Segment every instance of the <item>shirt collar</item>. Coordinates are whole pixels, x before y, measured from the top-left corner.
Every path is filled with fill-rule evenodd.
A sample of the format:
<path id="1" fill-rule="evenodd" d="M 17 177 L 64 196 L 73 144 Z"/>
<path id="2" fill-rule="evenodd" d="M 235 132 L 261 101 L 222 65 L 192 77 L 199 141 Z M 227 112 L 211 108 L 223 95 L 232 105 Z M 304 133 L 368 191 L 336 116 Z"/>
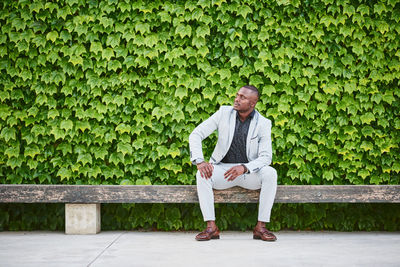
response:
<path id="1" fill-rule="evenodd" d="M 246 120 L 250 120 L 254 117 L 255 113 L 255 109 L 253 109 L 253 110 L 246 119 Z M 237 113 L 237 119 L 240 119 L 239 114 L 239 112 L 235 112 Z"/>
<path id="2" fill-rule="evenodd" d="M 249 114 L 249 118 L 253 118 L 255 114 L 255 110 L 253 108 L 253 111 Z"/>

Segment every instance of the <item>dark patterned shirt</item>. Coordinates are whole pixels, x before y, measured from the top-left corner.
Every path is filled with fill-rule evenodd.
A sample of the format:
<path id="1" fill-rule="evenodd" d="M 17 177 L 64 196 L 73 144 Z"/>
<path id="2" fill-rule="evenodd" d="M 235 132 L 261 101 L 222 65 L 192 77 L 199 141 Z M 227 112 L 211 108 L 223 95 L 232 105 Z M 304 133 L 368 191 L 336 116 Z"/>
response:
<path id="1" fill-rule="evenodd" d="M 232 142 L 230 147 L 227 153 L 221 162 L 226 163 L 248 163 L 248 160 L 246 152 L 246 142 L 250 123 L 255 114 L 255 110 L 253 110 L 243 123 L 242 120 L 241 122 L 238 112 L 236 118 L 235 130 Z"/>

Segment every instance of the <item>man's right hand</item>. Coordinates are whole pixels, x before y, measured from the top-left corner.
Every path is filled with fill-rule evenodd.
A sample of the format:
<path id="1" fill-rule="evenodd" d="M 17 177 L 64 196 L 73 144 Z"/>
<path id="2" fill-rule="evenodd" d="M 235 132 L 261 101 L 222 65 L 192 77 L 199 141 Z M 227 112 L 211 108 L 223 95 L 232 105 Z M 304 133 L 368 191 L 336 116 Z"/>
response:
<path id="1" fill-rule="evenodd" d="M 211 178 L 212 174 L 214 168 L 212 164 L 204 161 L 198 164 L 197 165 L 197 169 L 198 169 L 200 173 L 202 178 L 208 179 Z"/>

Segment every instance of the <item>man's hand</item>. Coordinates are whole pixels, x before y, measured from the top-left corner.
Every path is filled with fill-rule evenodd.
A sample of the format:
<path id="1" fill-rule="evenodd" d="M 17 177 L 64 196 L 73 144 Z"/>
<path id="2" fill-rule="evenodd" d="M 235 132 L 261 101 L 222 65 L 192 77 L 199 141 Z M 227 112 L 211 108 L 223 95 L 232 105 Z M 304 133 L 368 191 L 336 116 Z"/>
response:
<path id="1" fill-rule="evenodd" d="M 225 171 L 224 178 L 227 179 L 229 181 L 233 181 L 235 179 L 239 176 L 245 173 L 246 171 L 245 167 L 242 165 L 238 165 L 231 168 L 226 172 Z"/>
<path id="2" fill-rule="evenodd" d="M 197 165 L 197 169 L 198 169 L 200 173 L 202 178 L 208 179 L 211 178 L 212 174 L 214 168 L 212 164 L 204 161 L 198 164 Z"/>

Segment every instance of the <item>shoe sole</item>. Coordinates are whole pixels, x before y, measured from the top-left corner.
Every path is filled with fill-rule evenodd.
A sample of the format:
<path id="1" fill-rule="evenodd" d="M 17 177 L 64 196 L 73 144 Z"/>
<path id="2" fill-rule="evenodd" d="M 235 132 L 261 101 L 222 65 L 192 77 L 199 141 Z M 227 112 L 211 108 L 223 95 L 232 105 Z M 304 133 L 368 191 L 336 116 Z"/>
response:
<path id="1" fill-rule="evenodd" d="M 273 242 L 277 240 L 276 239 L 266 240 L 265 240 L 260 237 L 261 236 L 253 235 L 253 239 L 261 240 L 269 242 Z"/>
<path id="2" fill-rule="evenodd" d="M 218 236 L 213 236 L 209 239 L 198 239 L 196 238 L 197 241 L 208 241 L 212 239 L 220 239 L 220 238 L 219 234 Z"/>

